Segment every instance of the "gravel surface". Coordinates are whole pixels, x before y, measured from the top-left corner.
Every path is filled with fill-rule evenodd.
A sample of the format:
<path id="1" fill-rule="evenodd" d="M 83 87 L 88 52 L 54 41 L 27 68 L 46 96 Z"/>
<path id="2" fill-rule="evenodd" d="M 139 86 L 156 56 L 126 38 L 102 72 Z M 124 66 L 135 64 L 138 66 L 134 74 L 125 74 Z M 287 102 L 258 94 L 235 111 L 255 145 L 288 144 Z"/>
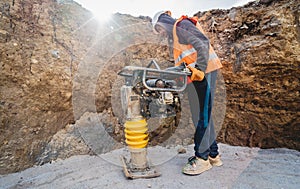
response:
<path id="1" fill-rule="evenodd" d="M 181 173 L 182 168 L 186 162 L 188 157 L 193 154 L 193 145 L 186 146 L 187 153 L 177 154 L 178 149 L 183 147 L 166 148 L 158 146 L 148 148 L 148 157 L 151 161 L 161 173 L 160 177 L 148 179 L 138 179 L 130 180 L 125 177 L 122 169 L 119 156 L 124 155 L 128 157 L 128 152 L 125 148 L 112 151 L 108 153 L 97 156 L 90 156 L 86 155 L 78 156 L 74 156 L 65 160 L 61 160 L 40 166 L 32 167 L 21 172 L 0 176 L 0 188 L 6 189 L 19 188 L 53 188 L 57 189 L 64 188 L 80 189 L 85 188 L 108 188 L 121 189 L 128 188 L 132 189 L 155 188 L 177 189 L 182 188 L 190 189 L 195 188 L 238 188 L 245 189 L 247 188 L 298 189 L 300 185 L 300 152 L 293 150 L 283 148 L 271 149 L 264 149 L 235 146 L 231 146 L 224 144 L 219 144 L 220 152 L 224 165 L 220 167 L 215 167 L 197 176 L 187 176 Z"/>

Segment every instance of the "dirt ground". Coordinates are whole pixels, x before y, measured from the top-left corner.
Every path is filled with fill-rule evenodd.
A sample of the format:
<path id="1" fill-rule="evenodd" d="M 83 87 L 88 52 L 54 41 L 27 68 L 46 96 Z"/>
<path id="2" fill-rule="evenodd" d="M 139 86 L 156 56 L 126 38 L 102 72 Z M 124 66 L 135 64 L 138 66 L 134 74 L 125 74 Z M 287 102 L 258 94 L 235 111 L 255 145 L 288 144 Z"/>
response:
<path id="1" fill-rule="evenodd" d="M 250 188 L 295 189 L 300 187 L 300 152 L 293 150 L 283 148 L 271 149 L 266 149 L 231 146 L 224 144 L 219 144 L 220 150 L 224 165 L 221 167 L 214 167 L 208 171 L 198 176 L 187 176 L 181 173 L 181 169 L 184 164 L 193 151 L 193 146 L 178 146 L 168 149 L 158 146 L 148 148 L 148 156 L 151 161 L 161 173 L 160 177 L 148 179 L 136 179 L 132 180 L 125 178 L 120 162 L 119 155 L 123 155 L 128 156 L 128 151 L 124 148 L 112 151 L 108 153 L 97 156 L 90 156 L 86 155 L 78 156 L 74 156 L 65 160 L 59 160 L 50 164 L 30 168 L 21 172 L 0 176 L 0 185 L 2 189 L 22 188 L 35 188 L 39 189 L 50 188 L 54 188 L 58 189 L 63 188 L 73 189 L 92 188 L 113 188 L 117 189 L 129 188 L 133 189 L 154 188 L 172 188 L 176 189 L 183 188 L 225 188 L 240 188 L 245 189 Z M 178 148 L 186 148 L 188 152 L 181 154 L 177 154 Z"/>

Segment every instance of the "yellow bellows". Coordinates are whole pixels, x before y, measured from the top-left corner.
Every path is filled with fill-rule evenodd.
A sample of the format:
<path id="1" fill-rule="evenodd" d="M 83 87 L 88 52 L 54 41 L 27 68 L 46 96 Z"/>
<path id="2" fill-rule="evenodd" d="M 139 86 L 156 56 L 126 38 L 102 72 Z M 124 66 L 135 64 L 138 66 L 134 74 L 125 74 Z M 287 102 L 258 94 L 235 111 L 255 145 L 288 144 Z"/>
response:
<path id="1" fill-rule="evenodd" d="M 147 146 L 149 138 L 148 135 L 147 130 L 148 132 L 147 123 L 145 119 L 140 119 L 142 120 L 133 120 L 135 121 L 129 120 L 131 121 L 127 120 L 125 123 L 125 134 L 126 144 L 131 148 L 144 148 Z"/>

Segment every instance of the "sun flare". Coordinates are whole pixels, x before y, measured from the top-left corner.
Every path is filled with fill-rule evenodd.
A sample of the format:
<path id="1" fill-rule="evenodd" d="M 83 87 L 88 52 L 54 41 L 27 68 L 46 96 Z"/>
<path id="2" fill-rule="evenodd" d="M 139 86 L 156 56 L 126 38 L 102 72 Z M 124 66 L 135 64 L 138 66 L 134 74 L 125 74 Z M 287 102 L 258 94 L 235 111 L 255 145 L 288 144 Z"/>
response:
<path id="1" fill-rule="evenodd" d="M 107 6 L 95 6 L 92 8 L 90 8 L 96 20 L 97 20 L 101 23 L 105 23 L 109 21 L 111 18 L 113 14 L 113 8 L 109 6 L 105 5 Z"/>

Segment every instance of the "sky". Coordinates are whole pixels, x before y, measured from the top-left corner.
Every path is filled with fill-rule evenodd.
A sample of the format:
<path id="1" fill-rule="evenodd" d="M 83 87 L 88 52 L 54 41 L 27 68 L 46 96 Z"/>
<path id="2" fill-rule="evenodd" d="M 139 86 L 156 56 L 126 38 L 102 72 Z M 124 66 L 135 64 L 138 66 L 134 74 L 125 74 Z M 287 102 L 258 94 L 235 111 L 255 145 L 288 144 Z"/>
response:
<path id="1" fill-rule="evenodd" d="M 229 8 L 243 5 L 251 1 L 256 1 L 254 0 L 109 0 L 105 1 L 101 0 L 74 0 L 85 8 L 89 10 L 100 20 L 104 20 L 108 18 L 111 14 L 116 13 L 129 14 L 136 17 L 141 16 L 149 16 L 152 18 L 156 12 L 163 10 L 171 10 L 173 18 L 178 18 L 182 15 L 186 15 L 191 16 L 199 11 L 203 11 L 213 9 L 229 9 Z"/>

